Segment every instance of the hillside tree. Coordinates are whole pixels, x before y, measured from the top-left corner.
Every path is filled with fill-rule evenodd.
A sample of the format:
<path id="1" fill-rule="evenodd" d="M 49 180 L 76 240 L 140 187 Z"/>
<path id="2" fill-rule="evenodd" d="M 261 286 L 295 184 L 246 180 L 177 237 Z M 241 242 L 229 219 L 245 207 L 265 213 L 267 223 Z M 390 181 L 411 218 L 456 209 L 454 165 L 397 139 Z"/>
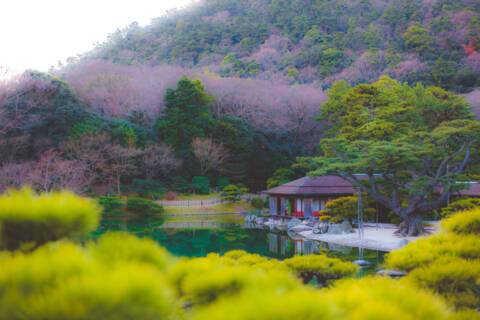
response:
<path id="1" fill-rule="evenodd" d="M 332 174 L 344 178 L 360 191 L 367 193 L 369 197 L 392 211 L 403 220 L 398 231 L 399 234 L 411 236 L 423 233 L 422 214 L 443 207 L 453 192 L 466 187 L 460 181 L 462 174 L 472 160 L 472 154 L 478 145 L 480 134 L 480 123 L 474 119 L 468 104 L 464 99 L 440 88 L 417 85 L 412 87 L 383 76 L 379 81 L 372 84 L 363 84 L 352 87 L 345 82 L 338 82 L 328 93 L 329 99 L 322 109 L 322 118 L 330 124 L 329 136 L 320 141 L 321 154 L 316 157 L 305 158 L 301 161 L 310 168 L 312 175 Z"/>
<path id="2" fill-rule="evenodd" d="M 206 93 L 202 84 L 199 80 L 191 80 L 186 77 L 184 77 L 179 80 L 175 89 L 168 89 L 165 98 L 165 109 L 162 116 L 157 121 L 156 126 L 161 139 L 169 145 L 174 148 L 179 155 L 188 155 L 191 151 L 191 143 L 195 137 L 205 138 L 209 128 L 213 125 L 213 118 L 209 109 L 209 105 L 213 99 Z"/>

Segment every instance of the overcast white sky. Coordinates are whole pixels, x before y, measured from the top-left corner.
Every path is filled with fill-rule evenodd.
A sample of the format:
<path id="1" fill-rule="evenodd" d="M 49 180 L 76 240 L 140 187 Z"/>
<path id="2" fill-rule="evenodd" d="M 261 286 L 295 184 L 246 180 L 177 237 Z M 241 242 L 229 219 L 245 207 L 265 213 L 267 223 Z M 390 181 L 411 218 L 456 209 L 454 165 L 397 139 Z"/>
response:
<path id="1" fill-rule="evenodd" d="M 191 0 L 0 0 L 0 66 L 8 67 L 18 73 L 29 68 L 47 71 L 50 66 L 56 65 L 58 61 L 63 61 L 67 58 L 87 51 L 93 48 L 94 44 L 105 40 L 107 35 L 136 21 L 143 25 L 148 24 L 152 18 L 159 17 L 169 9 L 182 7 L 192 2 Z"/>

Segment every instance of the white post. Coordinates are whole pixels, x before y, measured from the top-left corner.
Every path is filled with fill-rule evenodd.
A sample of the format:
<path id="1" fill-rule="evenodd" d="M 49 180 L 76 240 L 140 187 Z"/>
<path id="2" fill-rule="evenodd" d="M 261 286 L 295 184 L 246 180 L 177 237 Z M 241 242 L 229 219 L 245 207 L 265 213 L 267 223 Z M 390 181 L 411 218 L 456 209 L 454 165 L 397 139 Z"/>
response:
<path id="1" fill-rule="evenodd" d="M 360 188 L 358 191 L 358 204 L 357 208 L 358 220 L 358 231 L 360 240 L 362 240 L 364 237 L 363 217 L 363 207 L 362 194 Z"/>

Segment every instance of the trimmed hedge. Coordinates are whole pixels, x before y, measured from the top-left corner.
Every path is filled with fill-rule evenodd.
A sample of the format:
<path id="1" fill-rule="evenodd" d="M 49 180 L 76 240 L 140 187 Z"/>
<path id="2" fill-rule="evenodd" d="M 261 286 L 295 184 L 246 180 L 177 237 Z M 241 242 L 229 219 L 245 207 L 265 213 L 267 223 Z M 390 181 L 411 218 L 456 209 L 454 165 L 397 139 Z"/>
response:
<path id="1" fill-rule="evenodd" d="M 302 279 L 304 283 L 309 283 L 315 277 L 319 284 L 326 285 L 329 281 L 352 275 L 358 271 L 358 266 L 352 263 L 343 261 L 339 259 L 329 257 L 325 255 L 310 255 L 306 256 L 296 256 L 285 260 L 284 262 L 289 269 L 290 269 Z"/>
<path id="2" fill-rule="evenodd" d="M 164 210 L 162 206 L 150 200 L 144 199 L 143 198 L 129 197 L 126 203 L 126 209 L 130 212 L 141 215 L 146 216 L 157 216 L 163 214 Z"/>

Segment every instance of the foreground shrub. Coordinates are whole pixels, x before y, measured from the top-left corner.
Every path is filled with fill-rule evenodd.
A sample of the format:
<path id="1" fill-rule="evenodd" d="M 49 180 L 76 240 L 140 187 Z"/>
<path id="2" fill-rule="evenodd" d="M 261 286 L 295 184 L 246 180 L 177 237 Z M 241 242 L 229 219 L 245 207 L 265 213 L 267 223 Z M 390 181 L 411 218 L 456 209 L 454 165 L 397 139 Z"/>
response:
<path id="1" fill-rule="evenodd" d="M 480 239 L 478 235 L 480 222 L 480 210 L 475 210 L 456 213 L 442 221 L 442 230 L 439 234 L 425 238 L 409 244 L 402 249 L 393 251 L 387 256 L 386 263 L 387 267 L 410 271 L 405 280 L 421 287 L 426 288 L 441 295 L 453 306 L 458 309 L 469 308 L 478 309 L 480 305 Z"/>
<path id="2" fill-rule="evenodd" d="M 170 273 L 169 278 L 177 294 L 184 302 L 197 306 L 212 304 L 222 298 L 234 297 L 247 292 L 263 291 L 264 292 L 289 290 L 300 286 L 298 280 L 288 272 L 274 269 L 269 271 L 260 267 L 239 264 L 235 265 L 229 265 L 230 262 L 228 258 L 225 260 L 216 255 L 206 257 L 182 261 L 173 267 Z"/>
<path id="3" fill-rule="evenodd" d="M 78 319 L 100 319 L 107 320 L 130 319 L 166 319 L 172 314 L 174 304 L 167 286 L 160 273 L 148 266 L 136 265 L 125 265 L 112 270 L 97 270 L 91 274 L 79 277 L 73 277 L 47 294 L 39 296 L 32 300 L 26 314 L 28 319 L 47 319 L 51 320 Z"/>
<path id="4" fill-rule="evenodd" d="M 408 280 L 421 287 L 429 289 L 445 297 L 447 301 L 459 308 L 477 308 L 480 304 L 480 260 L 469 261 L 457 258 L 444 258 L 433 263 L 413 270 L 408 276 Z"/>
<path id="5" fill-rule="evenodd" d="M 442 221 L 441 225 L 445 230 L 453 232 L 457 234 L 469 234 L 480 235 L 480 208 L 472 210 L 461 212 L 452 215 L 448 218 Z"/>
<path id="6" fill-rule="evenodd" d="M 451 203 L 446 207 L 441 210 L 440 213 L 443 218 L 447 217 L 457 212 L 465 211 L 473 209 L 480 207 L 480 199 L 476 198 L 463 198 L 456 200 Z"/>
<path id="7" fill-rule="evenodd" d="M 126 207 L 129 212 L 140 215 L 147 216 L 157 216 L 163 213 L 164 210 L 162 206 L 150 200 L 145 199 L 141 198 L 129 197 L 127 201 Z"/>
<path id="8" fill-rule="evenodd" d="M 131 262 L 141 262 L 155 267 L 160 270 L 165 270 L 169 264 L 173 263 L 173 258 L 164 248 L 159 246 L 154 240 L 148 239 L 141 239 L 126 233 L 114 232 L 116 233 L 106 233 L 95 243 L 90 243 L 88 246 L 89 250 L 93 257 L 101 261 L 106 264 L 119 264 Z"/>
<path id="9" fill-rule="evenodd" d="M 39 195 L 29 189 L 23 189 L 19 191 L 9 191 L 0 197 L 0 248 L 14 250 L 26 245 L 33 247 L 64 238 L 82 238 L 97 228 L 102 209 L 95 201 L 77 196 L 69 192 L 57 192 Z"/>
<path id="10" fill-rule="evenodd" d="M 158 267 L 163 267 L 164 262 L 159 263 L 159 259 L 149 257 L 164 254 L 162 249 L 156 254 L 139 254 L 134 252 L 132 245 L 136 245 L 144 253 L 151 243 L 121 235 L 108 235 L 106 239 L 101 239 L 98 246 L 89 243 L 88 249 L 69 243 L 52 243 L 42 247 L 31 253 L 13 253 L 0 255 L 0 319 L 53 319 L 162 319 L 169 318 L 173 312 L 178 312 L 170 289 Z M 130 249 L 115 253 L 110 250 L 118 250 L 123 242 Z M 117 239 L 119 243 L 116 247 L 110 244 Z"/>
<path id="11" fill-rule="evenodd" d="M 358 266 L 352 263 L 343 261 L 339 259 L 329 257 L 325 255 L 309 255 L 307 256 L 296 256 L 285 260 L 284 262 L 288 268 L 292 270 L 302 279 L 304 283 L 308 283 L 315 278 L 319 284 L 326 285 L 330 280 L 339 279 L 343 277 L 350 276 L 358 271 Z"/>
<path id="12" fill-rule="evenodd" d="M 442 233 L 410 243 L 402 249 L 396 250 L 387 255 L 385 263 L 388 268 L 398 269 L 408 271 L 427 265 L 441 258 L 454 257 L 469 259 L 480 259 L 480 237 L 472 235 L 464 236 L 453 234 Z"/>
<path id="13" fill-rule="evenodd" d="M 464 309 L 456 312 L 452 317 L 453 320 L 480 320 L 480 313 L 476 310 L 468 309 Z"/>
<path id="14" fill-rule="evenodd" d="M 208 307 L 202 309 L 192 318 L 196 320 L 217 319 L 242 320 L 264 320 L 317 319 L 321 320 L 346 319 L 414 319 L 418 320 L 447 319 L 451 316 L 449 311 L 440 299 L 411 285 L 388 279 L 368 278 L 359 280 L 347 280 L 332 288 L 318 291 L 304 287 L 289 291 L 277 291 L 267 294 L 261 291 L 253 292 L 223 300 Z"/>

